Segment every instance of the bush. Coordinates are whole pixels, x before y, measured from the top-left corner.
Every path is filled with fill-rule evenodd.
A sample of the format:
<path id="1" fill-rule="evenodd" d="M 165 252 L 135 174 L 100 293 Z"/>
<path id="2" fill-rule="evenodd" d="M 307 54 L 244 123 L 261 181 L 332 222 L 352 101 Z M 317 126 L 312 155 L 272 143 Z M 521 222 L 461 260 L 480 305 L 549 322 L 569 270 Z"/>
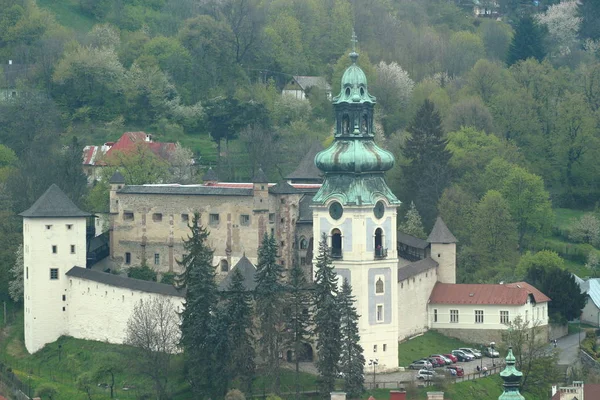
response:
<path id="1" fill-rule="evenodd" d="M 571 226 L 571 231 L 570 238 L 575 241 L 581 243 L 587 243 L 592 245 L 596 245 L 599 243 L 600 235 L 600 221 L 591 213 L 585 214 Z"/>
<path id="2" fill-rule="evenodd" d="M 166 284 L 173 285 L 175 282 L 176 274 L 172 272 L 168 272 L 163 274 L 161 279 L 161 283 Z"/>
<path id="3" fill-rule="evenodd" d="M 226 400 L 245 400 L 245 396 L 240 390 L 236 389 L 232 389 L 226 394 L 225 399 Z"/>
<path id="4" fill-rule="evenodd" d="M 128 277 L 132 278 L 137 279 L 157 282 L 157 273 L 146 265 L 144 265 L 137 267 L 131 267 L 128 271 Z"/>
<path id="5" fill-rule="evenodd" d="M 37 388 L 36 393 L 36 395 L 44 400 L 47 399 L 51 400 L 54 399 L 58 392 L 57 388 L 53 385 L 49 384 L 42 384 Z"/>

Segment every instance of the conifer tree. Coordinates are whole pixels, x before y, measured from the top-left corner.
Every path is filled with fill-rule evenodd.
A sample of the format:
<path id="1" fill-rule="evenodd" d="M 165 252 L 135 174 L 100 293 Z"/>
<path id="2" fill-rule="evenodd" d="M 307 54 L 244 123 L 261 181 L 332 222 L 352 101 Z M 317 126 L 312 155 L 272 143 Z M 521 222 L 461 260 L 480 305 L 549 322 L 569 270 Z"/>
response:
<path id="1" fill-rule="evenodd" d="M 579 30 L 579 36 L 583 39 L 600 40 L 600 3 L 596 0 L 580 0 L 578 7 L 578 16 L 581 17 L 581 24 Z"/>
<path id="2" fill-rule="evenodd" d="M 338 302 L 341 316 L 340 321 L 340 332 L 341 336 L 340 341 L 341 345 L 340 370 L 343 374 L 344 382 L 344 390 L 350 398 L 358 398 L 363 391 L 364 379 L 364 372 L 365 360 L 362 346 L 359 344 L 360 338 L 358 327 L 358 322 L 359 316 L 354 305 L 355 298 L 352 294 L 352 288 L 347 279 L 344 279 L 341 291 L 338 297 Z"/>
<path id="3" fill-rule="evenodd" d="M 509 66 L 512 65 L 521 60 L 525 60 L 532 57 L 541 62 L 544 58 L 546 54 L 543 43 L 544 39 L 544 31 L 531 16 L 527 15 L 520 19 L 515 29 L 515 33 L 511 42 L 507 58 L 507 62 Z"/>
<path id="4" fill-rule="evenodd" d="M 437 214 L 437 203 L 449 181 L 449 171 L 448 164 L 451 154 L 446 149 L 446 142 L 442 128 L 440 115 L 431 101 L 425 100 L 407 130 L 411 135 L 402 149 L 405 156 L 411 163 L 404 168 L 406 183 L 403 198 L 416 201 L 420 205 L 421 215 L 426 226 L 432 226 Z"/>
<path id="5" fill-rule="evenodd" d="M 316 259 L 315 272 L 314 305 L 315 309 L 314 322 L 314 331 L 317 337 L 318 360 L 316 364 L 319 374 L 319 383 L 321 392 L 327 394 L 333 391 L 340 357 L 340 314 L 336 297 L 338 292 L 337 283 L 338 278 L 333 266 L 329 248 L 327 244 L 327 236 L 323 232 L 319 245 L 319 251 Z"/>
<path id="6" fill-rule="evenodd" d="M 217 323 L 215 314 L 218 297 L 215 279 L 215 270 L 212 264 L 213 250 L 209 248 L 206 242 L 209 234 L 207 230 L 201 226 L 199 213 L 195 213 L 192 222 L 189 226 L 191 233 L 184 242 L 185 255 L 181 260 L 177 260 L 178 265 L 183 269 L 183 273 L 177 277 L 177 286 L 186 290 L 184 309 L 181 315 L 181 344 L 184 350 L 186 364 L 189 378 L 197 398 L 207 398 L 215 395 L 214 372 L 218 369 L 213 363 L 215 359 L 215 345 L 211 342 L 214 338 L 213 332 Z"/>
<path id="7" fill-rule="evenodd" d="M 289 312 L 286 318 L 286 331 L 287 333 L 286 344 L 294 349 L 295 358 L 296 382 L 296 391 L 299 392 L 299 361 L 306 356 L 305 351 L 306 344 L 310 343 L 312 339 L 311 324 L 311 316 L 310 312 L 311 302 L 309 291 L 309 286 L 305 275 L 302 269 L 298 263 L 294 263 L 290 273 L 288 285 L 288 306 Z"/>
<path id="8" fill-rule="evenodd" d="M 415 202 L 411 202 L 410 208 L 405 216 L 405 221 L 400 227 L 403 232 L 410 235 L 423 239 L 427 237 L 424 230 L 420 215 L 414 203 Z"/>
<path id="9" fill-rule="evenodd" d="M 267 373 L 272 380 L 274 393 L 279 393 L 280 376 L 279 367 L 279 357 L 283 336 L 283 315 L 282 311 L 284 307 L 283 284 L 283 267 L 276 262 L 277 246 L 273 235 L 269 236 L 265 234 L 258 252 L 258 258 L 257 269 L 255 278 L 257 285 L 255 290 L 259 340 L 262 350 L 261 354 L 265 363 Z"/>
<path id="10" fill-rule="evenodd" d="M 227 291 L 227 300 L 224 313 L 229 319 L 228 329 L 229 351 L 230 355 L 229 374 L 232 379 L 240 378 L 245 393 L 250 394 L 255 371 L 255 352 L 253 347 L 252 328 L 252 319 L 253 315 L 251 295 L 244 286 L 243 282 L 244 278 L 240 271 L 237 268 L 232 271 L 232 279 Z"/>

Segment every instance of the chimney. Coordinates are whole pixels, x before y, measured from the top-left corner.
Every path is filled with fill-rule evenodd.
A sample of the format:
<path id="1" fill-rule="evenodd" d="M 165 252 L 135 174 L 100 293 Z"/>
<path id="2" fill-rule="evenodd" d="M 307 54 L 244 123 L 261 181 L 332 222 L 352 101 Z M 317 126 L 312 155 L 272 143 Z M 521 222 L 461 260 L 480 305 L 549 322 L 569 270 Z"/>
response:
<path id="1" fill-rule="evenodd" d="M 390 400 L 407 400 L 405 391 L 392 391 L 394 390 L 390 391 Z"/>
<path id="2" fill-rule="evenodd" d="M 444 392 L 427 392 L 427 400 L 444 400 Z"/>
<path id="3" fill-rule="evenodd" d="M 8 60 L 8 65 L 12 65 L 12 60 Z"/>
<path id="4" fill-rule="evenodd" d="M 552 385 L 551 390 L 551 396 L 553 397 L 557 392 L 557 385 Z"/>
<path id="5" fill-rule="evenodd" d="M 330 392 L 331 400 L 346 400 L 346 393 L 344 392 Z"/>

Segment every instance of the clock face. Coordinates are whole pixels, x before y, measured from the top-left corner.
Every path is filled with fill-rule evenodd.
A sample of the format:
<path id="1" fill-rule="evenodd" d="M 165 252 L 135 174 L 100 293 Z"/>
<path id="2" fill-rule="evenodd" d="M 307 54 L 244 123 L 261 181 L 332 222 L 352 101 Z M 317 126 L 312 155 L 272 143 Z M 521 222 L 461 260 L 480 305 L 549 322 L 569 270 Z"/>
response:
<path id="1" fill-rule="evenodd" d="M 332 218 L 336 220 L 340 219 L 343 214 L 343 208 L 341 204 L 337 202 L 333 202 L 329 207 L 329 213 Z"/>
<path id="2" fill-rule="evenodd" d="M 379 219 L 383 217 L 385 210 L 385 206 L 383 202 L 384 201 L 378 201 L 374 207 L 373 211 L 376 218 Z"/>

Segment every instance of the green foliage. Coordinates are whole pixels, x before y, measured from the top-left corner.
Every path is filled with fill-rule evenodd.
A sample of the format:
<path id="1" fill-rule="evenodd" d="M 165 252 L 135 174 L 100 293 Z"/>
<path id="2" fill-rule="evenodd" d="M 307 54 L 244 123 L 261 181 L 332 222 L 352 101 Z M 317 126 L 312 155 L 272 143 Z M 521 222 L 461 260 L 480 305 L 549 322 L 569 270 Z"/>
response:
<path id="1" fill-rule="evenodd" d="M 239 390 L 235 389 L 232 389 L 228 391 L 225 397 L 225 400 L 246 400 L 246 398 L 243 393 Z"/>
<path id="2" fill-rule="evenodd" d="M 600 5 L 596 2 L 592 0 L 580 0 L 578 8 L 578 14 L 582 19 L 579 32 L 580 37 L 583 39 L 600 40 Z"/>
<path id="3" fill-rule="evenodd" d="M 344 279 L 343 285 L 338 297 L 338 301 L 340 313 L 340 365 L 339 369 L 343 376 L 344 382 L 343 389 L 351 398 L 360 396 L 364 389 L 364 372 L 365 360 L 362 347 L 359 343 L 360 339 L 358 324 L 359 315 L 354 305 L 355 299 L 352 293 L 352 288 L 347 279 Z"/>
<path id="4" fill-rule="evenodd" d="M 473 33 L 466 31 L 454 32 L 450 38 L 448 53 L 447 70 L 451 77 L 452 76 L 462 75 L 465 72 L 472 68 L 479 59 L 484 57 L 485 51 L 483 43 L 480 37 Z"/>
<path id="5" fill-rule="evenodd" d="M 510 45 L 513 35 L 512 28 L 507 24 L 503 22 L 490 19 L 484 19 L 477 29 L 478 34 L 481 38 L 483 42 L 487 56 L 494 60 L 504 61 Z"/>
<path id="6" fill-rule="evenodd" d="M 58 393 L 58 389 L 56 386 L 49 384 L 44 384 L 39 386 L 36 390 L 36 395 L 44 400 L 48 399 L 49 400 L 55 399 Z"/>
<path id="7" fill-rule="evenodd" d="M 173 285 L 177 282 L 176 281 L 177 274 L 176 274 L 172 272 L 167 272 L 163 274 L 162 275 L 160 283 L 171 285 Z"/>
<path id="8" fill-rule="evenodd" d="M 128 277 L 135 279 L 157 282 L 157 272 L 152 269 L 145 264 L 138 267 L 133 267 L 129 268 L 128 273 Z"/>
<path id="9" fill-rule="evenodd" d="M 405 222 L 400 225 L 400 229 L 404 233 L 414 236 L 421 239 L 425 239 L 427 236 L 425 233 L 421 219 L 421 217 L 414 203 L 415 202 L 411 202 L 410 207 L 406 214 L 404 218 Z"/>
<path id="10" fill-rule="evenodd" d="M 546 52 L 544 48 L 544 31 L 531 16 L 526 15 L 520 19 L 515 29 L 515 33 L 511 42 L 507 58 L 508 65 L 512 65 L 521 60 L 525 60 L 532 57 L 541 62 L 544 59 Z"/>

